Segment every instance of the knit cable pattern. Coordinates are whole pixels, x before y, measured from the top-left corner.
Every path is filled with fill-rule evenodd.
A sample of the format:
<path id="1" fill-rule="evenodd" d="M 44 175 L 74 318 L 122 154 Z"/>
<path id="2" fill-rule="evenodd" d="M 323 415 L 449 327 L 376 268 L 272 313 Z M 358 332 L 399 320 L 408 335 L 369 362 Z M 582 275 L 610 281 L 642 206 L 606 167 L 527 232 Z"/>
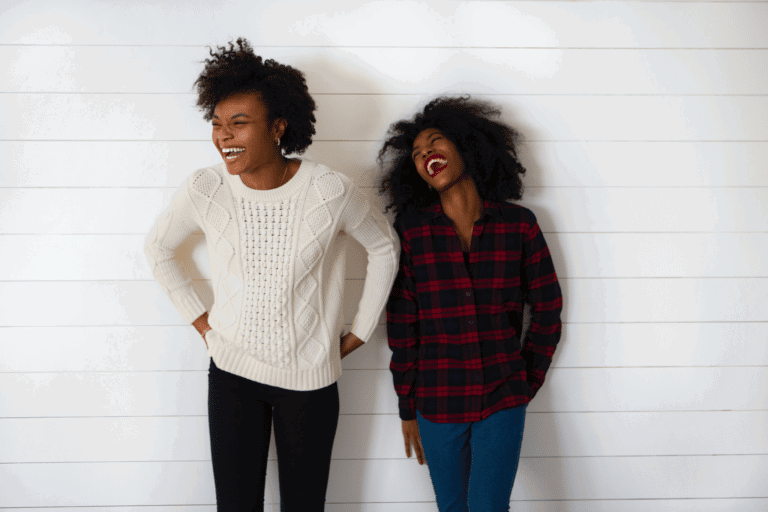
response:
<path id="1" fill-rule="evenodd" d="M 315 329 L 319 319 L 318 306 L 312 303 L 318 284 L 313 274 L 313 270 L 323 256 L 323 247 L 318 240 L 324 232 L 332 226 L 334 218 L 329 208 L 331 202 L 342 197 L 345 191 L 344 183 L 333 173 L 327 172 L 312 178 L 305 200 L 306 204 L 299 238 L 303 243 L 299 250 L 296 271 L 296 284 L 294 289 L 297 302 L 297 312 L 296 319 L 298 351 L 299 356 L 310 364 L 315 365 L 325 357 L 326 350 L 323 344 L 310 335 Z"/>
<path id="2" fill-rule="evenodd" d="M 235 249 L 234 245 L 237 241 L 237 228 L 228 209 L 218 201 L 231 200 L 231 193 L 227 190 L 223 190 L 224 184 L 223 178 L 212 169 L 205 169 L 192 178 L 190 188 L 194 202 L 206 226 L 206 236 L 212 236 L 212 240 L 209 246 L 213 246 L 221 259 L 221 267 L 216 298 L 218 327 L 223 330 L 234 331 L 238 317 L 238 311 L 240 306 L 242 285 L 242 278 L 234 272 L 232 266 Z"/>

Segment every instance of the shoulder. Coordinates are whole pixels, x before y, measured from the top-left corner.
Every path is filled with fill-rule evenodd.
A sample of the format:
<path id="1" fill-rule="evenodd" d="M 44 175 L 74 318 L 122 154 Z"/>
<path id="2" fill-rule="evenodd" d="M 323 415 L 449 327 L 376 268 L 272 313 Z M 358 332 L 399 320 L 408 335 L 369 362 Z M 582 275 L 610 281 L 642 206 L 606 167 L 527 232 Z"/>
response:
<path id="1" fill-rule="evenodd" d="M 401 238 L 410 238 L 424 232 L 423 228 L 431 223 L 431 219 L 435 217 L 434 213 L 428 208 L 420 208 L 407 210 L 397 216 L 394 222 L 394 227 Z"/>
<path id="2" fill-rule="evenodd" d="M 513 203 L 504 202 L 500 203 L 493 203 L 493 205 L 499 209 L 500 216 L 504 221 L 514 223 L 521 223 L 530 226 L 537 224 L 537 220 L 533 211 L 523 206 Z"/>
<path id="3" fill-rule="evenodd" d="M 351 193 L 356 187 L 353 181 L 347 176 L 341 172 L 333 169 L 325 165 L 303 159 L 302 166 L 307 166 L 310 173 L 312 182 L 318 186 L 323 190 L 337 194 L 345 195 Z"/>
<path id="4" fill-rule="evenodd" d="M 197 170 L 187 177 L 184 184 L 189 191 L 208 197 L 212 196 L 214 192 L 224 184 L 225 180 L 226 169 L 224 162 L 216 165 L 205 167 Z"/>

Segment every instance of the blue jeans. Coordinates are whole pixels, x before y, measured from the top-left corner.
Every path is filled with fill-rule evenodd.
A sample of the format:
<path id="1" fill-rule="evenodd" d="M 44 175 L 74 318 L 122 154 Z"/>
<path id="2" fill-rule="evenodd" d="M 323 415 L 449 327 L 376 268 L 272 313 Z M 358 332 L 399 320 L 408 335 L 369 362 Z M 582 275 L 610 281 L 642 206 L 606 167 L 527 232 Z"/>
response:
<path id="1" fill-rule="evenodd" d="M 527 404 L 496 412 L 484 420 L 466 423 L 434 423 L 426 419 L 417 411 L 418 426 L 440 512 L 487 512 L 508 511 L 510 499 L 520 455 Z"/>

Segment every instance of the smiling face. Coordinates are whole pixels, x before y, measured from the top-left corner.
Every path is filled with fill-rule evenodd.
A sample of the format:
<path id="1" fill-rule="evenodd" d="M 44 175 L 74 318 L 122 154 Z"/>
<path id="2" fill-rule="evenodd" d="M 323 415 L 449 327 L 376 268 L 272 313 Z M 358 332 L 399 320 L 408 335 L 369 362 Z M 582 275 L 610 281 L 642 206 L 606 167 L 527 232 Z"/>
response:
<path id="1" fill-rule="evenodd" d="M 434 127 L 421 131 L 414 141 L 413 146 L 412 159 L 417 170 L 422 179 L 439 192 L 447 190 L 465 174 L 465 167 L 463 159 L 453 143 L 439 130 Z"/>
<path id="2" fill-rule="evenodd" d="M 285 131 L 286 121 L 282 118 L 269 122 L 267 108 L 256 93 L 241 93 L 230 96 L 219 102 L 214 110 L 212 137 L 213 142 L 226 164 L 228 172 L 233 175 L 239 175 L 248 172 L 254 172 L 281 159 L 281 153 L 277 142 Z"/>

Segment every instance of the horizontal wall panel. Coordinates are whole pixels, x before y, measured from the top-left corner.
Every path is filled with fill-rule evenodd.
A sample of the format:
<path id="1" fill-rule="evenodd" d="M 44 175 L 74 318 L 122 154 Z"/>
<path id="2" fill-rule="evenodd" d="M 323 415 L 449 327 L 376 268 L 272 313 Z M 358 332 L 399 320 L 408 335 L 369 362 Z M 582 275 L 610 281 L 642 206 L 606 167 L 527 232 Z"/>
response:
<path id="1" fill-rule="evenodd" d="M 758 497 L 764 489 L 763 475 L 768 471 L 768 455 L 755 456 L 528 459 L 521 460 L 512 496 L 513 500 L 596 499 L 680 499 L 706 495 L 712 498 Z M 13 464 L 0 467 L 0 485 L 8 490 L 0 499 L 1 507 L 35 507 L 54 502 L 59 506 L 177 505 L 213 503 L 213 484 L 209 462 L 199 462 L 133 462 L 77 464 Z M 326 502 L 354 504 L 364 502 L 394 503 L 414 501 L 423 502 L 434 500 L 427 468 L 411 460 L 387 460 L 367 461 L 333 461 Z M 269 463 L 267 473 L 266 503 L 276 503 L 278 495 L 275 463 Z M 752 476 L 745 480 L 739 472 Z M 81 482 L 91 482 L 87 488 Z M 47 486 L 38 486 L 42 480 Z"/>
<path id="2" fill-rule="evenodd" d="M 177 505 L 214 504 L 216 500 L 211 463 L 207 461 L 193 462 L 137 462 L 62 464 L 11 464 L 0 466 L 0 486 L 4 491 L 0 497 L 0 507 L 59 506 L 99 506 Z M 270 490 L 275 496 L 276 478 L 268 480 Z"/>
<path id="3" fill-rule="evenodd" d="M 768 187 L 751 188 L 531 188 L 519 203 L 533 210 L 544 233 L 670 232 L 768 232 Z M 7 234 L 147 234 L 158 218 L 168 207 L 175 190 L 169 189 L 84 189 L 25 188 L 21 189 L 0 189 L 0 232 Z M 373 189 L 364 189 L 372 205 L 383 209 L 385 202 Z M 678 265 L 685 256 L 684 252 L 678 255 L 672 254 L 671 268 Z M 649 255 L 663 250 L 663 246 L 645 248 Z M 716 247 L 708 247 L 708 253 L 718 252 Z"/>
<path id="4" fill-rule="evenodd" d="M 668 277 L 768 277 L 768 262 L 758 248 L 768 247 L 768 233 L 548 233 L 546 239 L 560 278 Z M 145 235 L 0 235 L 0 250 L 7 264 L 0 269 L 0 281 L 77 280 L 144 280 L 153 279 L 149 264 L 144 254 Z M 192 279 L 211 279 L 206 243 L 202 235 L 193 235 L 176 253 Z M 362 246 L 355 242 L 348 244 L 346 278 L 363 279 L 366 273 L 367 255 Z"/>
<path id="5" fill-rule="evenodd" d="M 761 378 L 768 378 L 768 367 L 741 368 L 721 367 L 717 368 L 648 368 L 576 369 L 556 368 L 547 373 L 547 381 L 528 408 L 530 412 L 551 411 L 672 411 L 739 410 L 768 410 L 768 393 L 757 389 Z"/>
<path id="6" fill-rule="evenodd" d="M 697 499 L 689 498 L 673 500 L 653 498 L 634 500 L 598 500 L 512 501 L 510 511 L 515 512 L 655 512 L 663 511 L 678 512 L 763 512 L 768 506 L 768 498 L 737 498 Z"/>
<path id="7" fill-rule="evenodd" d="M 582 457 L 607 456 L 696 455 L 725 455 L 766 453 L 768 442 L 763 434 L 768 426 L 768 411 L 730 411 L 702 412 L 621 413 L 527 413 L 522 452 L 522 457 Z"/>
<path id="8" fill-rule="evenodd" d="M 711 140 L 768 141 L 768 126 L 763 122 L 768 115 L 768 96 L 502 96 L 490 95 L 486 98 L 500 104 L 504 111 L 502 118 L 517 128 L 529 140 L 602 140 L 707 141 Z M 7 122 L 0 126 L 0 139 L 15 140 L 209 140 L 211 128 L 194 108 L 195 98 L 190 94 L 14 94 L 0 94 L 0 110 L 6 113 Z M 391 122 L 411 115 L 434 95 L 317 95 L 317 140 L 381 140 Z"/>
<path id="9" fill-rule="evenodd" d="M 9 265 L 6 273 L 0 268 L 0 280 L 139 280 L 154 279 L 147 259 L 144 253 L 146 235 L 0 235 L 0 253 L 5 254 Z M 185 263 L 185 270 L 192 279 L 212 279 L 206 243 L 203 234 L 193 234 L 177 251 L 178 258 Z M 349 237 L 347 241 L 346 278 L 357 279 L 365 277 L 367 265 L 367 252 L 357 241 Z"/>
<path id="10" fill-rule="evenodd" d="M 649 456 L 656 455 L 726 455 L 767 453 L 768 445 L 764 433 L 768 427 L 768 411 L 720 411 L 714 412 L 610 413 L 527 413 L 522 458 L 541 457 Z M 80 418 L 36 418 L 0 419 L 1 438 L 15 440 L 0 446 L 0 463 L 93 462 L 124 461 L 193 461 L 210 460 L 208 421 L 206 415 L 186 417 Z M 334 444 L 333 459 L 406 459 L 398 414 L 376 414 L 372 415 L 341 415 Z M 269 458 L 277 458 L 272 441 Z"/>
<path id="11" fill-rule="evenodd" d="M 693 499 L 688 498 L 675 500 L 655 499 L 629 500 L 581 500 L 531 501 L 511 501 L 510 512 L 614 512 L 618 510 L 625 512 L 656 512 L 660 511 L 687 512 L 763 512 L 768 506 L 768 498 L 706 499 Z M 378 503 L 332 504 L 334 512 L 401 512 L 405 510 L 409 512 L 438 512 L 435 502 L 402 503 Z M 215 505 L 198 505 L 200 506 L 126 507 L 99 507 L 102 512 L 215 512 Z M 93 512 L 89 507 L 58 507 L 59 512 Z M 18 508 L 17 512 L 49 512 L 49 508 Z M 279 504 L 265 505 L 265 512 L 279 512 Z"/>
<path id="12" fill-rule="evenodd" d="M 714 366 L 768 366 L 768 323 L 657 323 L 595 324 L 574 323 L 566 324 L 553 360 L 553 367 L 564 368 Z M 209 362 L 200 337 L 191 326 L 156 326 L 140 327 L 104 326 L 100 327 L 5 327 L 0 342 L 0 372 L 160 371 L 207 370 Z M 385 325 L 379 325 L 368 343 L 345 358 L 342 363 L 345 369 L 389 369 L 391 354 L 387 342 Z"/>
<path id="13" fill-rule="evenodd" d="M 704 496 L 712 498 L 763 497 L 765 486 L 762 477 L 768 469 L 768 455 L 748 456 L 694 457 L 584 458 L 564 459 L 550 458 L 521 460 L 512 495 L 512 499 L 639 499 L 690 498 Z"/>
<path id="14" fill-rule="evenodd" d="M 573 323 L 564 325 L 562 336 L 553 360 L 553 365 L 557 367 L 617 367 L 636 366 L 646 367 L 663 366 L 737 366 L 768 365 L 768 323 L 625 323 L 617 324 L 595 323 Z"/>
<path id="15" fill-rule="evenodd" d="M 760 248 L 768 248 L 768 233 L 551 233 L 547 233 L 546 238 L 559 277 L 580 278 L 584 277 L 599 278 L 630 277 L 768 277 L 768 263 L 761 253 Z"/>
<path id="16" fill-rule="evenodd" d="M 768 174 L 764 170 L 764 163 L 768 158 L 768 143 L 758 142 L 728 142 L 722 141 L 694 142 L 622 141 L 538 142 L 529 140 L 521 145 L 519 154 L 521 161 L 527 170 L 524 179 L 525 186 L 568 186 L 605 187 L 618 186 L 641 187 L 667 186 L 674 187 L 722 186 L 768 186 Z"/>
<path id="17" fill-rule="evenodd" d="M 307 0 L 299 2 L 208 2 L 204 5 L 162 4 L 97 4 L 81 1 L 69 1 L 64 8 L 48 0 L 26 2 L 15 0 L 6 10 L 0 24 L 0 44 L 148 45 L 205 45 L 224 42 L 241 34 L 247 35 L 255 45 L 286 46 L 357 46 L 410 47 L 414 46 L 507 47 L 621 47 L 764 48 L 768 46 L 763 28 L 768 24 L 768 15 L 760 3 L 736 2 L 638 2 L 462 2 L 435 0 L 428 4 L 395 1 L 365 2 L 338 0 L 318 4 Z M 399 28 L 395 39 L 391 27 Z"/>
<path id="18" fill-rule="evenodd" d="M 0 189 L 0 233 L 79 233 L 120 234 L 133 233 L 147 235 L 159 216 L 169 205 L 176 190 L 170 189 L 46 189 Z"/>
<path id="19" fill-rule="evenodd" d="M 768 279 L 672 279 L 568 279 L 561 282 L 564 298 L 563 321 L 576 323 L 610 322 L 719 322 L 748 321 L 763 322 L 768 319 L 768 312 L 762 306 L 768 302 Z"/>
<path id="20" fill-rule="evenodd" d="M 217 507 L 214 503 L 210 505 L 165 506 L 148 506 L 128 507 L 124 506 L 114 507 L 99 507 L 100 512 L 216 512 Z M 93 507 L 56 507 L 58 512 L 93 512 Z M 27 507 L 19 507 L 14 509 L 18 512 L 50 512 L 50 507 L 29 508 Z M 268 505 L 265 509 L 266 512 L 279 512 L 278 508 L 267 508 L 270 507 L 278 507 L 278 505 Z"/>
<path id="21" fill-rule="evenodd" d="M 576 369 L 554 368 L 547 373 L 547 382 L 529 406 L 529 412 L 631 412 L 753 410 L 768 410 L 768 392 L 762 384 L 768 376 L 767 367 L 725 367 L 721 368 L 621 368 L 603 369 L 581 368 Z M 111 373 L 105 372 L 77 373 L 58 373 L 0 374 L 0 383 L 5 391 L 0 398 L 0 417 L 16 418 L 31 417 L 134 416 L 205 415 L 207 410 L 207 371 L 192 372 Z M 342 414 L 397 414 L 397 400 L 393 391 L 391 373 L 386 370 L 346 370 L 340 379 L 341 409 Z"/>
<path id="22" fill-rule="evenodd" d="M 768 314 L 763 306 L 768 300 L 768 278 L 702 279 L 561 279 L 564 298 L 563 321 L 568 323 L 685 322 L 765 322 Z M 170 325 L 187 325 L 156 282 L 151 281 L 127 282 L 0 282 L 0 326 L 19 327 L 47 326 Z M 351 323 L 363 288 L 363 280 L 347 280 L 344 301 L 345 323 Z M 208 308 L 212 303 L 212 293 L 209 282 L 195 281 L 194 286 Z"/>
<path id="23" fill-rule="evenodd" d="M 138 371 L 169 371 L 207 370 L 209 362 L 203 341 L 193 326 L 151 326 L 133 327 L 111 326 L 89 327 L 43 327 L 3 328 L 0 340 L 0 351 L 5 354 L 0 360 L 0 371 L 7 372 Z"/>
<path id="24" fill-rule="evenodd" d="M 150 142 L 146 141 L 66 141 L 32 141 L 0 142 L 0 164 L 5 171 L 0 178 L 0 187 L 177 187 L 197 169 L 221 163 L 221 157 L 209 140 L 193 141 Z M 380 179 L 375 160 L 380 144 L 376 142 L 346 141 L 316 141 L 301 157 L 327 165 L 348 175 L 360 186 L 377 187 Z"/>
<path id="25" fill-rule="evenodd" d="M 527 171 L 523 179 L 525 187 L 547 186 L 592 187 L 665 187 L 768 186 L 768 173 L 764 172 L 764 162 L 768 161 L 768 142 L 655 142 L 651 141 L 633 142 L 553 142 L 528 140 L 519 146 L 519 156 Z M 220 162 L 220 157 L 209 140 L 187 142 L 111 141 L 66 142 L 54 141 L 0 141 L 0 187 L 178 187 L 194 170 Z M 375 158 L 382 143 L 375 141 L 320 141 L 313 143 L 302 157 L 327 165 L 348 175 L 360 186 L 378 187 L 381 177 Z"/>
<path id="26" fill-rule="evenodd" d="M 67 372 L 90 371 L 204 371 L 208 369 L 209 362 L 202 339 L 192 326 L 152 326 L 136 327 L 105 326 L 101 327 L 43 327 L 3 328 L 0 346 L 4 357 L 0 359 L 0 372 Z M 344 369 L 388 369 L 391 355 L 387 342 L 385 325 L 377 326 L 370 341 L 342 360 Z"/>
<path id="27" fill-rule="evenodd" d="M 149 262 L 144 253 L 145 235 L 106 235 L 12 235 L 0 236 L 0 252 L 6 255 L 11 267 L 6 274 L 0 269 L 0 280 L 141 280 L 154 279 Z M 184 263 L 185 270 L 191 279 L 212 279 L 204 235 L 192 234 L 176 252 L 177 258 Z"/>
<path id="28" fill-rule="evenodd" d="M 746 94 L 767 94 L 768 87 L 760 70 L 768 68 L 768 50 L 671 50 L 504 48 L 411 48 L 406 51 L 399 48 L 277 47 L 257 47 L 253 50 L 258 54 L 295 67 L 305 73 L 310 94 L 380 94 L 383 90 L 390 94 L 438 94 L 450 91 L 480 94 Z M 9 69 L 0 79 L 0 92 L 153 93 L 188 93 L 203 68 L 201 61 L 209 54 L 202 47 L 112 46 L 0 46 L 0 61 L 9 63 Z"/>
<path id="29" fill-rule="evenodd" d="M 166 506 L 150 506 L 128 507 L 124 506 L 116 507 L 99 507 L 100 512 L 216 512 L 217 508 L 215 504 L 209 505 Z M 56 507 L 59 512 L 93 512 L 93 507 Z M 19 512 L 50 512 L 50 507 L 32 508 L 25 508 L 15 508 Z M 279 512 L 279 506 L 275 504 L 265 507 L 265 512 Z"/>

